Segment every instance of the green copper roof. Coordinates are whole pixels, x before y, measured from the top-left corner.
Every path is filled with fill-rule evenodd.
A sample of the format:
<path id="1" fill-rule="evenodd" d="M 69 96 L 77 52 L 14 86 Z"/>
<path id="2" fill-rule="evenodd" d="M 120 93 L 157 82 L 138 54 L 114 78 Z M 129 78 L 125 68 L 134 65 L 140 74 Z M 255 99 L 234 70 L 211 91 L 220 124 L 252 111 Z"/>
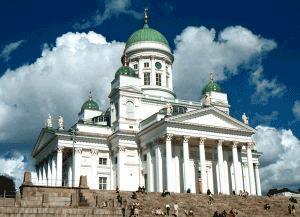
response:
<path id="1" fill-rule="evenodd" d="M 121 75 L 124 75 L 132 77 L 138 77 L 138 73 L 137 75 L 136 73 L 131 67 L 127 66 L 123 66 L 119 68 L 115 74 L 115 78 L 117 78 Z"/>
<path id="2" fill-rule="evenodd" d="M 167 40 L 161 33 L 154 29 L 150 28 L 149 28 L 148 24 L 145 24 L 143 28 L 138 30 L 131 35 L 127 41 L 126 46 L 126 48 L 135 43 L 140 42 L 148 41 L 151 42 L 158 42 L 163 44 L 169 47 L 169 44 Z"/>
<path id="3" fill-rule="evenodd" d="M 202 93 L 203 94 L 207 93 L 208 92 L 214 91 L 215 92 L 222 92 L 221 88 L 218 84 L 213 81 L 213 79 L 211 79 L 207 85 L 203 88 Z"/>
<path id="4" fill-rule="evenodd" d="M 89 100 L 88 100 L 83 104 L 81 108 L 81 112 L 87 109 L 88 110 L 94 110 L 99 111 L 99 107 L 97 103 L 93 100 L 91 96 L 90 96 Z"/>

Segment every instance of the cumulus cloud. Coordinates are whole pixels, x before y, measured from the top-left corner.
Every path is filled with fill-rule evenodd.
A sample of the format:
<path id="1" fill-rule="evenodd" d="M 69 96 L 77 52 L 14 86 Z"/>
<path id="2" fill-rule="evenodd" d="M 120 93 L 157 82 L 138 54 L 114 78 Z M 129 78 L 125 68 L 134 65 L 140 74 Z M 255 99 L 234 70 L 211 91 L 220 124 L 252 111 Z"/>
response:
<path id="1" fill-rule="evenodd" d="M 300 167 L 300 143 L 299 139 L 295 136 L 291 130 L 281 129 L 277 129 L 272 127 L 264 126 L 256 126 L 257 132 L 253 137 L 253 138 L 257 145 L 258 151 L 264 152 L 260 160 L 261 166 L 260 172 L 263 191 L 266 192 L 271 188 L 278 188 L 287 187 L 294 188 L 299 187 L 300 179 L 300 173 L 299 175 Z"/>
<path id="2" fill-rule="evenodd" d="M 58 115 L 63 116 L 67 126 L 75 122 L 82 103 L 87 99 L 89 90 L 92 90 L 94 98 L 99 102 L 101 108 L 105 110 L 105 104 L 110 88 L 110 83 L 113 79 L 114 73 L 121 64 L 120 59 L 124 47 L 124 43 L 116 42 L 107 42 L 105 38 L 101 35 L 93 32 L 86 33 L 68 33 L 57 38 L 55 46 L 49 50 L 48 45 L 43 49 L 41 57 L 31 64 L 22 66 L 14 70 L 7 70 L 0 80 L 0 142 L 19 143 L 31 144 L 35 140 L 40 128 L 44 126 L 43 120 L 45 120 L 49 112 L 55 120 Z"/>
<path id="3" fill-rule="evenodd" d="M 21 185 L 23 180 L 22 180 L 24 172 L 27 171 L 31 171 L 33 176 L 31 177 L 35 177 L 35 172 L 33 172 L 35 170 L 30 157 L 29 154 L 25 154 L 25 155 L 18 152 L 13 152 L 11 153 L 7 153 L 0 155 L 0 166 L 1 164 L 0 171 L 0 175 L 3 175 L 11 177 L 14 179 L 15 185 L 17 188 Z"/>
<path id="4" fill-rule="evenodd" d="M 217 35 L 216 30 L 202 27 L 187 27 L 181 34 L 176 37 L 175 42 L 176 48 L 174 52 L 175 59 L 173 67 L 176 92 L 180 97 L 198 100 L 201 95 L 201 90 L 208 81 L 210 72 L 214 72 L 214 79 L 218 81 L 223 81 L 238 73 L 241 67 L 252 73 L 261 67 L 261 58 L 267 53 L 277 47 L 274 41 L 254 34 L 249 30 L 240 26 L 235 26 L 227 27 Z M 259 89 L 257 95 L 263 94 L 266 95 L 267 91 L 272 90 L 272 96 L 281 91 L 273 91 L 273 86 L 267 85 L 258 85 L 268 80 L 262 78 L 261 70 L 258 75 L 256 71 L 256 82 L 256 89 Z M 269 98 L 264 96 L 263 99 Z"/>
<path id="5" fill-rule="evenodd" d="M 263 67 L 261 66 L 251 74 L 251 83 L 255 85 L 255 92 L 251 97 L 251 102 L 255 104 L 262 103 L 262 104 L 266 104 L 270 98 L 279 97 L 280 97 L 285 93 L 286 89 L 285 85 L 278 83 L 277 79 L 275 77 L 271 80 L 270 80 L 263 78 Z"/>
<path id="6" fill-rule="evenodd" d="M 294 103 L 292 110 L 294 115 L 298 121 L 300 118 L 300 100 L 296 100 Z"/>
<path id="7" fill-rule="evenodd" d="M 127 14 L 132 16 L 137 19 L 141 19 L 142 17 L 142 13 L 140 13 L 134 10 L 130 9 L 131 5 L 131 0 L 106 0 L 104 4 L 105 9 L 102 13 L 100 9 L 99 8 L 96 12 L 91 18 L 81 20 L 81 21 L 74 24 L 73 27 L 74 29 L 79 30 L 85 29 L 101 25 L 105 20 L 109 19 L 113 16 L 117 16 L 120 14 Z"/>
<path id="8" fill-rule="evenodd" d="M 25 41 L 24 40 L 20 40 L 15 42 L 10 43 L 5 46 L 4 47 L 1 52 L 0 55 L 0 59 L 2 59 L 7 62 L 10 58 L 11 53 L 13 52 L 21 46 Z"/>

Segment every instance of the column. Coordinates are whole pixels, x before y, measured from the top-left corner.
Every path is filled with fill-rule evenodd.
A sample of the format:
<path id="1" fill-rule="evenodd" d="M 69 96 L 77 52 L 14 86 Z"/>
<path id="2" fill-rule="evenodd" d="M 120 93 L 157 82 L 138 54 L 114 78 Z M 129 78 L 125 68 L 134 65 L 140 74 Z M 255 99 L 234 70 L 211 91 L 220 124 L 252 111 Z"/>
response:
<path id="1" fill-rule="evenodd" d="M 73 182 L 73 187 L 78 187 L 79 185 L 79 181 L 81 173 L 81 160 L 82 148 L 75 148 L 74 161 L 74 168 L 72 168 Z"/>
<path id="2" fill-rule="evenodd" d="M 124 169 L 125 156 L 126 148 L 123 146 L 118 146 L 117 149 L 118 153 L 117 158 L 117 186 L 118 186 L 120 190 L 125 190 L 125 186 L 121 185 L 123 184 L 121 180 L 127 178 L 122 174 L 124 174 L 125 168 Z"/>
<path id="3" fill-rule="evenodd" d="M 154 191 L 154 187 L 152 186 L 154 186 L 153 171 L 152 157 L 151 152 L 151 147 L 149 147 L 149 151 L 147 153 L 147 190 L 148 192 L 152 192 Z"/>
<path id="4" fill-rule="evenodd" d="M 255 181 L 254 172 L 252 156 L 252 151 L 253 143 L 248 143 L 247 146 L 247 157 L 248 169 L 249 175 L 250 189 L 250 193 L 251 195 L 255 195 L 256 194 Z"/>
<path id="5" fill-rule="evenodd" d="M 43 166 L 43 181 L 42 185 L 47 186 L 47 162 L 45 159 L 42 164 Z"/>
<path id="6" fill-rule="evenodd" d="M 47 180 L 47 186 L 51 186 L 52 181 L 52 177 L 51 164 L 51 157 L 48 157 L 46 163 L 47 161 L 47 174 L 48 180 L 47 178 L 48 182 Z"/>
<path id="7" fill-rule="evenodd" d="M 68 187 L 72 187 L 73 183 L 73 177 L 72 168 L 72 164 L 68 165 L 68 166 L 67 170 L 68 168 L 68 179 L 67 183 L 66 183 Z"/>
<path id="8" fill-rule="evenodd" d="M 171 134 L 167 134 L 166 141 L 166 163 L 167 177 L 166 175 L 167 183 L 167 190 L 173 192 L 173 184 L 172 182 L 174 178 L 173 179 L 172 173 L 173 169 L 172 164 L 172 136 Z"/>
<path id="9" fill-rule="evenodd" d="M 261 193 L 261 187 L 260 178 L 259 169 L 259 165 L 257 162 L 255 165 L 255 169 L 256 185 L 256 192 L 258 196 L 259 196 L 263 195 Z"/>
<path id="10" fill-rule="evenodd" d="M 183 165 L 184 163 L 183 175 L 184 191 L 186 192 L 189 187 L 190 189 L 189 182 L 189 151 L 188 142 L 190 137 L 188 136 L 184 136 L 183 141 Z"/>
<path id="11" fill-rule="evenodd" d="M 156 174 L 156 191 L 158 192 L 162 192 L 163 190 L 163 183 L 162 174 L 163 176 L 162 171 L 162 163 L 161 148 L 156 143 L 155 150 L 155 158 Z"/>
<path id="12" fill-rule="evenodd" d="M 56 186 L 62 186 L 62 165 L 63 151 L 63 147 L 58 147 L 57 150 L 57 154 L 56 159 L 57 161 L 56 166 L 57 164 L 56 180 Z"/>
<path id="13" fill-rule="evenodd" d="M 200 138 L 199 147 L 200 166 L 201 172 L 202 188 L 202 192 L 200 193 L 205 194 L 207 191 L 208 182 L 207 180 L 206 165 L 205 150 L 204 141 L 205 143 L 205 138 Z"/>
<path id="14" fill-rule="evenodd" d="M 223 153 L 222 146 L 223 140 L 218 140 L 217 150 L 218 158 L 218 166 L 219 176 L 219 180 L 220 184 L 219 182 L 220 189 L 218 189 L 220 193 L 225 193 L 225 181 L 223 165 Z"/>
<path id="15" fill-rule="evenodd" d="M 97 167 L 99 163 L 98 154 L 98 150 L 96 149 L 92 149 L 90 150 L 91 152 L 91 177 L 87 177 L 88 181 L 91 185 L 90 184 L 90 188 L 95 189 L 99 189 L 98 182 L 98 180 Z"/>
<path id="16" fill-rule="evenodd" d="M 237 148 L 238 142 L 233 142 L 232 150 L 233 162 L 234 175 L 235 189 L 235 193 L 238 194 L 241 189 L 239 185 L 238 168 L 238 155 Z"/>
<path id="17" fill-rule="evenodd" d="M 56 174 L 57 170 L 56 163 L 56 155 L 53 155 L 52 158 L 52 165 L 51 163 L 52 169 L 52 186 L 56 186 Z"/>

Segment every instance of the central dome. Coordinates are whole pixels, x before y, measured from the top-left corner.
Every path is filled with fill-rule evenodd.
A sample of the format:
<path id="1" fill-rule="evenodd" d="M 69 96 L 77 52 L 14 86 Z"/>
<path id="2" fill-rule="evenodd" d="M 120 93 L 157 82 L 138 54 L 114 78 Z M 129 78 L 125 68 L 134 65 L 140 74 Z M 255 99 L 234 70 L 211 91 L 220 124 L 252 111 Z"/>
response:
<path id="1" fill-rule="evenodd" d="M 127 48 L 131 45 L 140 42 L 157 42 L 166 45 L 169 49 L 169 44 L 167 40 L 161 33 L 156 30 L 149 27 L 148 24 L 145 24 L 144 27 L 138 30 L 131 35 L 128 40 L 126 44 L 126 48 Z"/>

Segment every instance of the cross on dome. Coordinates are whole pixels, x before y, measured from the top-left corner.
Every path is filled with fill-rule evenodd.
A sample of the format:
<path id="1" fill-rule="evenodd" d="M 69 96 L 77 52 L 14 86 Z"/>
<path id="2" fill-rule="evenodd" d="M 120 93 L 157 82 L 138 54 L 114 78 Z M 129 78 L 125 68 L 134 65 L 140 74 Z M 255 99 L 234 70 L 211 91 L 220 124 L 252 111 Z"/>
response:
<path id="1" fill-rule="evenodd" d="M 145 8 L 144 11 L 144 24 L 147 25 L 148 23 L 148 8 Z"/>

